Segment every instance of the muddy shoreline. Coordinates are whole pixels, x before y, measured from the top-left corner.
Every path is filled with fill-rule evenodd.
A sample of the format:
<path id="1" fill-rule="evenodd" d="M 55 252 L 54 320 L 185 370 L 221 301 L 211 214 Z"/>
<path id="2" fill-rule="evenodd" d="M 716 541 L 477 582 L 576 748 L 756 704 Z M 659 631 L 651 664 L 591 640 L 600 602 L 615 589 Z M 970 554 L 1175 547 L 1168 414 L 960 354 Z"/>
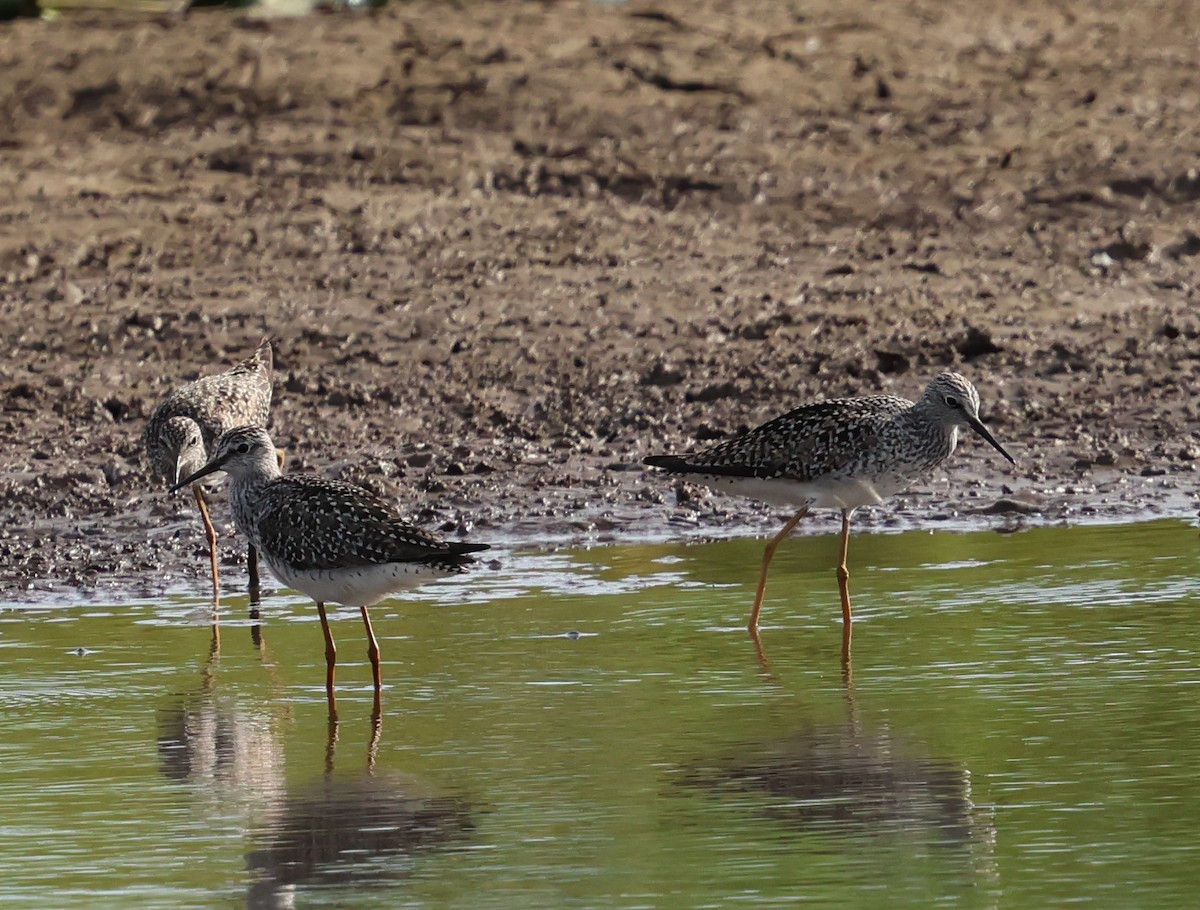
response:
<path id="1" fill-rule="evenodd" d="M 910 2 L 881 21 L 866 4 L 721 2 L 444 4 L 417 0 L 377 12 L 267 21 L 219 10 L 163 19 L 90 13 L 0 27 L 0 225 L 0 601 L 155 592 L 204 577 L 204 538 L 186 499 L 155 490 L 138 448 L 142 423 L 168 388 L 244 357 L 264 333 L 277 339 L 273 431 L 294 469 L 324 471 L 394 497 L 421 524 L 510 548 L 773 532 L 779 514 L 640 470 L 643 454 L 706 444 L 816 397 L 883 392 L 914 397 L 936 371 L 952 365 L 977 383 L 987 423 L 1020 463 L 1014 470 L 970 439 L 939 473 L 890 505 L 863 512 L 857 528 L 1018 528 L 1032 524 L 1195 516 L 1200 439 L 1200 321 L 1194 124 L 1200 100 L 1194 15 L 1185 1 L 1106 11 L 1086 2 L 986 10 L 971 2 Z M 221 555 L 236 586 L 242 546 L 227 532 Z M 829 533 L 834 518 L 820 515 L 803 533 Z"/>

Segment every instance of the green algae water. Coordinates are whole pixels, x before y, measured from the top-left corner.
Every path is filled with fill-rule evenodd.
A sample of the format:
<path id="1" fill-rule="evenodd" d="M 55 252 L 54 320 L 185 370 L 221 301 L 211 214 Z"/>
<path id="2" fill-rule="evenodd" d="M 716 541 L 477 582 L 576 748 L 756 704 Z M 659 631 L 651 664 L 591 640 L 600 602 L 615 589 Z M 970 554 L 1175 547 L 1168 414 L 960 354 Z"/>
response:
<path id="1" fill-rule="evenodd" d="M 795 539 L 779 548 L 768 590 L 760 652 L 744 630 L 763 544 L 756 540 L 512 554 L 500 566 L 379 605 L 373 612 L 385 662 L 384 718 L 374 725 L 361 626 L 354 611 L 338 612 L 340 725 L 326 722 L 321 631 L 312 604 L 285 591 L 265 597 L 255 621 L 244 598 L 227 600 L 218 644 L 199 595 L 119 604 L 2 608 L 0 621 L 0 903 L 15 907 L 535 907 L 658 908 L 749 907 L 1192 907 L 1200 890 L 1196 781 L 1200 776 L 1200 537 L 1188 523 L 1117 526 L 1012 533 L 856 535 L 850 560 L 857 621 L 851 662 L 842 664 L 835 536 Z"/>

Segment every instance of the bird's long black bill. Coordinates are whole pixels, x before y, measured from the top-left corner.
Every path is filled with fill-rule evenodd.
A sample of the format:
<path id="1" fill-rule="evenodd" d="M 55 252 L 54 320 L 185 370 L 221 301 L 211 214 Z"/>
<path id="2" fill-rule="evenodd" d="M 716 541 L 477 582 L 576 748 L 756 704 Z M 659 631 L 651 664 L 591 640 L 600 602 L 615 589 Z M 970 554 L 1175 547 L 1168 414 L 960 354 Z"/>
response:
<path id="1" fill-rule="evenodd" d="M 223 462 L 213 460 L 200 469 L 189 476 L 181 480 L 169 489 L 173 493 L 201 478 L 223 469 Z"/>
<path id="2" fill-rule="evenodd" d="M 1011 464 L 1016 465 L 1016 461 L 1001 445 L 991 434 L 983 423 L 976 419 L 969 419 L 969 423 L 972 429 L 977 433 L 1006 458 Z"/>

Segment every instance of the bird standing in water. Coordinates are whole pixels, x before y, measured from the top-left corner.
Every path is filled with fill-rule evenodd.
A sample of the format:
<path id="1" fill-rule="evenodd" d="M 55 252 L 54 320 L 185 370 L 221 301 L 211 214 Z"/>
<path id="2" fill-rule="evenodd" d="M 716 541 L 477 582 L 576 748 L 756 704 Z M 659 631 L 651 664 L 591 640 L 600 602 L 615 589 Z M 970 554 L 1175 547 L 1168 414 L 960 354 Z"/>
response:
<path id="1" fill-rule="evenodd" d="M 648 456 L 643 462 L 715 488 L 798 510 L 766 547 L 748 629 L 756 634 L 771 561 L 777 547 L 811 508 L 837 508 L 842 516 L 840 561 L 837 570 L 844 625 L 848 637 L 851 620 L 847 559 L 851 516 L 857 507 L 875 504 L 904 489 L 948 458 L 956 448 L 960 429 L 972 429 L 1015 465 L 1015 460 L 994 438 L 979 418 L 979 397 L 973 385 L 957 372 L 943 372 L 934 378 L 916 402 L 893 396 L 875 396 L 824 400 L 801 406 L 740 436 L 693 454 Z"/>
<path id="2" fill-rule="evenodd" d="M 229 429 L 246 424 L 265 425 L 271 405 L 273 357 L 270 339 L 263 338 L 253 355 L 220 374 L 204 377 L 176 388 L 152 412 L 143 433 L 143 444 L 153 471 L 164 483 L 178 487 L 181 479 L 193 473 L 206 463 L 218 437 Z M 209 549 L 214 604 L 219 603 L 219 574 L 217 554 L 217 537 L 201 487 L 197 484 L 192 490 L 204 525 Z M 252 544 L 247 554 L 252 593 L 257 594 L 257 560 Z"/>
<path id="3" fill-rule="evenodd" d="M 324 607 L 327 601 L 359 607 L 366 630 L 378 714 L 382 681 L 379 649 L 367 608 L 394 592 L 431 579 L 463 572 L 474 560 L 469 554 L 490 548 L 487 544 L 445 541 L 406 522 L 385 500 L 358 486 L 309 474 L 281 474 L 270 435 L 259 426 L 233 428 L 218 439 L 209 462 L 177 483 L 176 489 L 220 470 L 231 476 L 230 498 L 237 527 L 248 537 L 280 582 L 315 599 L 326 644 L 326 687 L 331 717 L 336 718 L 334 691 L 336 648 Z"/>

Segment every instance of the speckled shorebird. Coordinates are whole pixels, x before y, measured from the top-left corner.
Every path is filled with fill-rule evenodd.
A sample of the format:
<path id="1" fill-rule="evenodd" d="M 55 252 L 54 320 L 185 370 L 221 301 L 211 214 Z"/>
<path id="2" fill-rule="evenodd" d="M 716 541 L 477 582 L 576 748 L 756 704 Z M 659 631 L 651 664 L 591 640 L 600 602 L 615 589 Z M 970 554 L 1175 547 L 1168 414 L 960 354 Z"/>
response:
<path id="1" fill-rule="evenodd" d="M 960 428 L 972 428 L 1014 465 L 1015 461 L 993 437 L 979 418 L 979 396 L 971 383 L 956 372 L 942 372 L 931 381 L 917 402 L 889 395 L 824 400 L 801 406 L 744 434 L 697 453 L 649 456 L 644 462 L 710 486 L 799 510 L 767 545 L 749 624 L 750 632 L 756 632 L 771 560 L 777 547 L 811 508 L 837 508 L 842 513 L 841 554 L 837 571 L 844 623 L 848 631 L 851 620 L 847 560 L 851 514 L 860 506 L 877 504 L 926 474 L 954 453 Z"/>
<path id="2" fill-rule="evenodd" d="M 331 711 L 336 716 L 333 687 L 337 652 L 325 610 L 326 601 L 359 607 L 366 630 L 377 702 L 382 685 L 378 646 L 367 608 L 393 592 L 432 579 L 462 572 L 475 560 L 468 554 L 488 549 L 488 544 L 445 541 L 408 523 L 384 500 L 359 486 L 308 474 L 281 474 L 269 433 L 260 427 L 248 426 L 231 429 L 218 439 L 210 462 L 177 483 L 176 489 L 219 470 L 231 476 L 230 498 L 237 527 L 256 546 L 267 564 L 281 582 L 315 599 L 325 640 L 327 671 L 326 685 Z"/>
<path id="3" fill-rule="evenodd" d="M 180 479 L 193 473 L 206 463 L 218 437 L 229 429 L 246 424 L 265 425 L 272 397 L 273 354 L 270 339 L 263 338 L 253 355 L 221 374 L 204 377 L 173 390 L 153 411 L 143 433 L 143 443 L 153 470 L 168 485 L 181 486 Z M 216 533 L 200 485 L 195 485 L 192 490 L 204 524 L 209 549 L 214 603 L 219 601 L 219 576 Z M 247 558 L 252 592 L 257 588 L 257 558 L 252 544 Z"/>

